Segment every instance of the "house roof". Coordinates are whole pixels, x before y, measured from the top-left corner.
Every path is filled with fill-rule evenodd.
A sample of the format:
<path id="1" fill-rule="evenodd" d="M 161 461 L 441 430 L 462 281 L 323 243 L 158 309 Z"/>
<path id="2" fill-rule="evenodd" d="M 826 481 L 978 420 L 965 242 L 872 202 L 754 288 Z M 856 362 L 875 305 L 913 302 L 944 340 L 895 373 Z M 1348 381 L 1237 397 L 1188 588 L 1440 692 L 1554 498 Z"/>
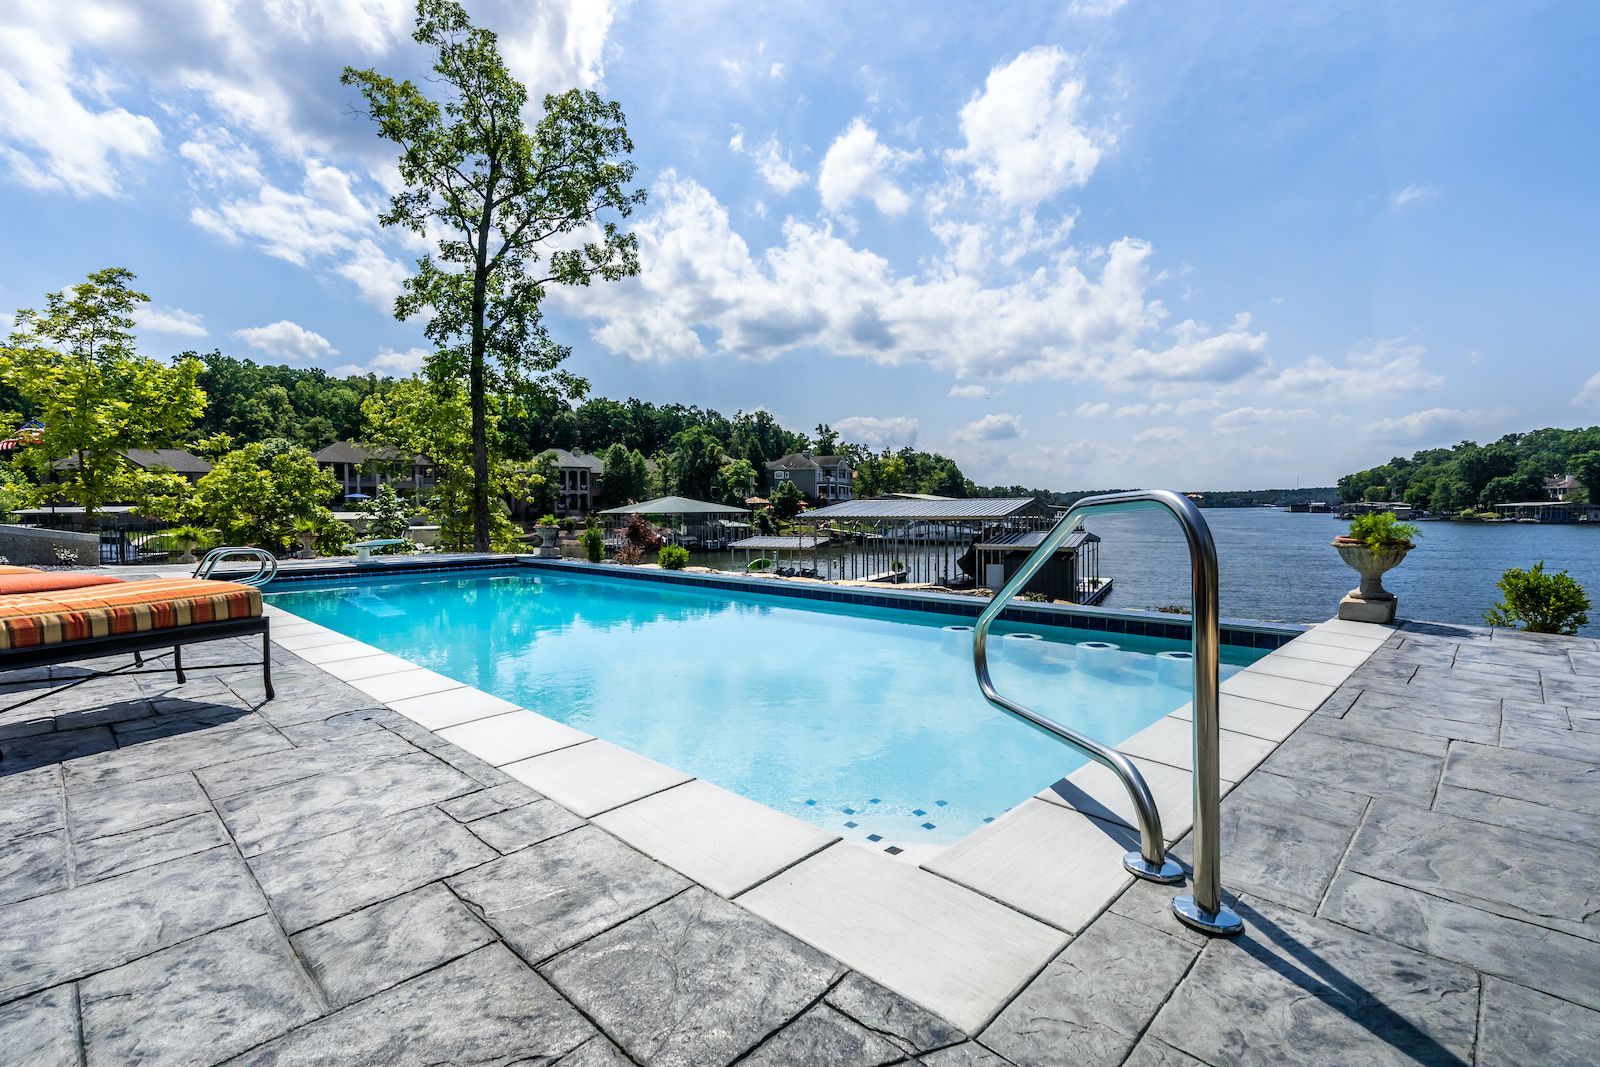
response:
<path id="1" fill-rule="evenodd" d="M 391 461 L 400 459 L 402 454 L 399 450 L 391 446 L 368 446 L 349 441 L 335 441 L 314 454 L 314 458 L 320 463 L 362 463 L 370 460 Z M 412 458 L 414 462 L 427 462 L 427 458 L 419 455 Z"/>
<path id="2" fill-rule="evenodd" d="M 805 452 L 796 452 L 766 463 L 765 467 L 769 470 L 787 470 L 814 469 L 826 467 L 835 467 L 846 464 L 847 460 L 840 456 L 815 456 Z"/>
<path id="3" fill-rule="evenodd" d="M 552 454 L 555 458 L 558 467 L 572 469 L 587 469 L 596 474 L 604 474 L 604 463 L 599 456 L 557 448 L 547 450 L 547 454 Z"/>
<path id="4" fill-rule="evenodd" d="M 994 519 L 1040 510 L 1033 497 L 1014 498 L 978 498 L 935 500 L 871 498 L 846 501 L 813 510 L 806 514 L 807 521 L 837 519 L 874 519 L 947 521 Z"/>
<path id="5" fill-rule="evenodd" d="M 749 509 L 736 507 L 678 496 L 669 496 L 634 504 L 630 504 L 603 510 L 599 514 L 686 515 L 714 515 L 747 514 Z"/>
<path id="6" fill-rule="evenodd" d="M 1580 481 L 1574 476 L 1569 474 L 1557 477 L 1545 477 L 1542 482 L 1545 489 L 1572 489 L 1580 487 Z"/>
<path id="7" fill-rule="evenodd" d="M 181 474 L 205 474 L 213 468 L 208 461 L 185 450 L 173 448 L 153 449 L 127 449 L 121 453 L 129 462 L 142 469 L 161 468 Z M 53 462 L 52 467 L 58 470 L 68 470 L 77 468 L 76 457 L 66 457 Z"/>

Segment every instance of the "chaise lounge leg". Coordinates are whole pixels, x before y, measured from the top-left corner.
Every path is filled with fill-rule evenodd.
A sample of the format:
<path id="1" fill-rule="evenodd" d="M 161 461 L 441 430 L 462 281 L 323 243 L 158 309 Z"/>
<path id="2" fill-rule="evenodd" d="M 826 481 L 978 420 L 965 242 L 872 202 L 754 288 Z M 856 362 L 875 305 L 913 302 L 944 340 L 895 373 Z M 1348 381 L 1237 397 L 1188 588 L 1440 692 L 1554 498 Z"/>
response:
<path id="1" fill-rule="evenodd" d="M 182 663 L 182 659 L 181 646 L 174 646 L 174 666 L 177 682 L 181 685 L 186 683 L 186 678 Z"/>
<path id="2" fill-rule="evenodd" d="M 134 664 L 137 667 L 143 667 L 143 657 L 141 651 L 136 650 L 133 652 Z"/>
<path id="3" fill-rule="evenodd" d="M 262 637 L 263 660 L 262 662 L 264 690 L 267 701 L 275 698 L 275 693 L 272 682 L 271 673 L 271 656 L 270 631 L 264 631 Z"/>

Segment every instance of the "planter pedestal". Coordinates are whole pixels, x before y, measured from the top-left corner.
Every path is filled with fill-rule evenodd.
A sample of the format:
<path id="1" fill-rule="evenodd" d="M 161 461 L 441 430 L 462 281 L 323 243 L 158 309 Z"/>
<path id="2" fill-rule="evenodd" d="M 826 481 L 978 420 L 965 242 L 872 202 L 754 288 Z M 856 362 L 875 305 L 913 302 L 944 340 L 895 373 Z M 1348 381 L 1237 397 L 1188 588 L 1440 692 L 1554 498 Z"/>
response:
<path id="1" fill-rule="evenodd" d="M 1347 621 L 1382 624 L 1392 623 L 1396 618 L 1397 598 L 1382 586 L 1382 574 L 1401 563 L 1410 547 L 1387 548 L 1375 552 L 1361 543 L 1340 538 L 1332 542 L 1343 560 L 1360 574 L 1360 586 L 1341 599 L 1337 618 Z"/>
<path id="2" fill-rule="evenodd" d="M 541 540 L 535 554 L 540 558 L 559 558 L 560 554 L 558 544 L 559 533 L 556 527 L 537 527 L 536 532 Z"/>

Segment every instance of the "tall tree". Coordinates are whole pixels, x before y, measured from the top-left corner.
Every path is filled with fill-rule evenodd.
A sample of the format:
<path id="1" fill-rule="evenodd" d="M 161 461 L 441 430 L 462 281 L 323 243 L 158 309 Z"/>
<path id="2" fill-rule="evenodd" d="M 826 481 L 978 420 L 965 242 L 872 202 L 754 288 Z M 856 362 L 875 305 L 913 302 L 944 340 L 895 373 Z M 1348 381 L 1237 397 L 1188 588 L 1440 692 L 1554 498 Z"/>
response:
<path id="1" fill-rule="evenodd" d="M 612 281 L 638 272 L 637 241 L 609 216 L 626 217 L 644 198 L 643 190 L 629 190 L 635 173 L 624 115 L 617 103 L 577 89 L 544 97 L 542 116 L 530 132 L 522 119 L 528 90 L 507 71 L 493 32 L 474 26 L 457 0 L 419 0 L 414 40 L 430 49 L 442 99 L 431 99 L 409 80 L 397 81 L 372 70 L 345 69 L 342 81 L 359 89 L 382 137 L 399 145 L 401 189 L 379 221 L 427 236 L 438 233 L 437 254 L 423 257 L 395 304 L 397 318 L 430 312 L 425 332 L 437 349 L 424 368 L 435 381 L 465 381 L 469 395 L 472 447 L 472 525 L 477 549 L 490 547 L 492 490 L 487 419 L 489 391 L 519 380 L 574 397 L 587 389 L 584 380 L 559 369 L 569 351 L 549 338 L 540 307 L 549 285 L 588 285 L 595 277 Z"/>
<path id="2" fill-rule="evenodd" d="M 0 381 L 14 390 L 44 424 L 39 441 L 24 454 L 39 476 L 49 475 L 52 462 L 65 459 L 64 469 L 54 471 L 67 496 L 84 508 L 86 520 L 125 489 L 130 468 L 122 453 L 128 449 L 172 446 L 187 441 L 204 409 L 205 395 L 195 382 L 202 368 L 197 360 L 181 359 L 172 365 L 137 355 L 132 332 L 134 309 L 150 297 L 129 287 L 134 273 L 116 266 L 91 273 L 87 280 L 62 291 L 48 293 L 44 310 L 20 309 L 6 345 L 0 349 Z"/>

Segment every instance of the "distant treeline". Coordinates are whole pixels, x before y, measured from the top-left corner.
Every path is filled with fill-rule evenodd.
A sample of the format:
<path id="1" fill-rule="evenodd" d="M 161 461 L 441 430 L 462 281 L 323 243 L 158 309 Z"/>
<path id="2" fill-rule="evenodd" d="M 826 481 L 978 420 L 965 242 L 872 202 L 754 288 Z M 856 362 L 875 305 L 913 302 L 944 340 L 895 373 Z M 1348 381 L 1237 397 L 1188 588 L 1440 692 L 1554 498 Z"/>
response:
<path id="1" fill-rule="evenodd" d="M 1197 502 L 1200 506 L 1210 508 L 1276 506 L 1333 500 L 1336 492 L 1334 486 L 1291 489 L 1196 491 L 1200 498 Z M 1068 492 L 1052 491 L 1014 485 L 1010 486 L 978 487 L 978 495 L 1009 496 L 1032 496 L 1050 504 L 1068 506 L 1085 497 L 1119 491 L 1110 489 L 1081 490 Z"/>
<path id="2" fill-rule="evenodd" d="M 1600 426 L 1574 429 L 1549 428 L 1509 435 L 1484 446 L 1468 440 L 1452 447 L 1417 451 L 1409 459 L 1397 457 L 1385 464 L 1339 478 L 1340 501 L 1402 501 L 1442 516 L 1504 503 L 1545 500 L 1544 478 L 1573 474 L 1582 486 L 1568 495 L 1567 500 L 1600 501 Z"/>

